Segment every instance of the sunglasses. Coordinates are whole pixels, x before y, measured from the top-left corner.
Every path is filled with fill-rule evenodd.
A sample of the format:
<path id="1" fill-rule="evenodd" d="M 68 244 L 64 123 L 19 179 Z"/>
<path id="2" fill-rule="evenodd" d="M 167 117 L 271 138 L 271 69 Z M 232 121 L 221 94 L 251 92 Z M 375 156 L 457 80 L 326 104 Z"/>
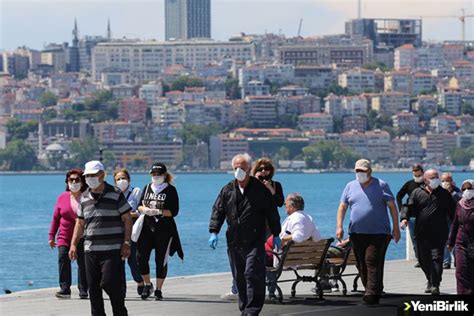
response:
<path id="1" fill-rule="evenodd" d="M 73 183 L 81 183 L 81 179 L 79 178 L 70 178 L 69 177 L 68 182 Z"/>
<path id="2" fill-rule="evenodd" d="M 270 171 L 271 171 L 271 168 L 267 167 L 261 167 L 257 169 L 257 172 Z"/>

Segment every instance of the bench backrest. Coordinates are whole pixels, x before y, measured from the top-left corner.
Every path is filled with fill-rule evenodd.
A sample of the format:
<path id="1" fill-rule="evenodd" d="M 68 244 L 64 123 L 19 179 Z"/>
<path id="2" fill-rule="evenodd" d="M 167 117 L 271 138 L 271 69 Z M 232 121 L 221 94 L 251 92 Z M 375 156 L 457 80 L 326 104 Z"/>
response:
<path id="1" fill-rule="evenodd" d="M 282 259 L 284 267 L 289 267 L 307 265 L 313 265 L 315 269 L 319 269 L 323 264 L 329 247 L 333 240 L 333 237 L 328 239 L 323 239 L 317 242 L 309 240 L 299 243 L 290 242 L 286 247 L 290 247 L 283 254 Z"/>

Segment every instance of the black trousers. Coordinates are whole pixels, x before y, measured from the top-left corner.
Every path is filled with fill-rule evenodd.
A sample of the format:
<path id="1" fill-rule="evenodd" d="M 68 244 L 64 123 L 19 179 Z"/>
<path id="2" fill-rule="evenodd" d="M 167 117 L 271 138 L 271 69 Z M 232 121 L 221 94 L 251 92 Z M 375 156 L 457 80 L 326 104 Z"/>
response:
<path id="1" fill-rule="evenodd" d="M 417 236 L 416 242 L 417 242 L 418 261 L 425 275 L 429 285 L 439 287 L 441 282 L 443 269 L 444 249 L 446 244 L 446 240 L 438 240 L 438 238 L 432 238 L 435 236 Z"/>
<path id="2" fill-rule="evenodd" d="M 383 286 L 383 276 L 385 257 L 386 252 L 391 236 L 386 234 L 362 234 L 352 233 L 350 237 L 357 263 L 357 267 L 360 274 L 361 280 L 365 288 L 365 295 L 374 295 L 379 296 L 382 294 Z"/>
<path id="3" fill-rule="evenodd" d="M 68 254 L 70 247 L 64 246 L 59 246 L 58 249 L 58 257 L 59 279 L 59 285 L 62 290 L 70 290 L 72 279 L 71 262 Z M 85 268 L 83 239 L 81 239 L 77 246 L 77 253 L 78 275 L 78 287 L 79 291 L 87 292 L 88 287 L 86 273 Z"/>
<path id="4" fill-rule="evenodd" d="M 265 288 L 266 262 L 264 244 L 251 248 L 238 248 L 234 247 L 228 248 L 228 254 L 231 264 L 232 274 L 237 286 L 239 299 L 239 308 L 241 312 L 252 315 L 258 315 L 263 308 L 265 297 Z"/>
<path id="5" fill-rule="evenodd" d="M 118 316 L 125 316 L 128 314 L 124 302 L 124 294 L 122 285 L 124 281 L 123 278 L 123 262 L 121 258 L 119 250 L 115 250 L 111 251 L 104 251 L 86 252 L 85 255 L 87 278 L 89 286 L 89 294 L 91 306 L 91 314 L 94 316 L 101 316 L 105 315 L 104 304 L 102 293 L 103 289 L 109 296 L 112 305 L 113 315 Z"/>
<path id="6" fill-rule="evenodd" d="M 150 274 L 149 261 L 152 250 L 155 250 L 156 278 L 164 279 L 167 275 L 167 260 L 171 238 L 171 233 L 166 231 L 152 231 L 144 226 L 137 242 L 137 255 L 138 267 L 141 275 L 146 275 Z"/>

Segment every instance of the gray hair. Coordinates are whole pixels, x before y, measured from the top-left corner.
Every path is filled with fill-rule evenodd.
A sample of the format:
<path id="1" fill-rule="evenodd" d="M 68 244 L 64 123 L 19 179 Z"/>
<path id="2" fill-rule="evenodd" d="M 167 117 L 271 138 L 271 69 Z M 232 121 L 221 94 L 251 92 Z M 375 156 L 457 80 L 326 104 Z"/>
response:
<path id="1" fill-rule="evenodd" d="M 424 174 L 424 178 L 427 179 L 428 175 L 434 173 L 439 177 L 439 173 L 438 170 L 434 169 L 428 169 L 430 170 L 426 170 Z"/>
<path id="2" fill-rule="evenodd" d="M 451 182 L 453 182 L 453 180 L 452 173 L 448 172 L 443 172 L 441 176 L 441 177 L 446 176 L 450 179 Z"/>
<path id="3" fill-rule="evenodd" d="M 290 193 L 287 197 L 288 200 L 291 205 L 298 210 L 304 210 L 304 207 L 305 205 L 303 197 L 298 193 Z"/>
<path id="4" fill-rule="evenodd" d="M 237 159 L 241 159 L 245 160 L 248 165 L 251 166 L 251 156 L 247 153 L 240 153 L 242 154 L 238 154 L 233 157 L 231 163 L 233 167 L 234 163 Z"/>

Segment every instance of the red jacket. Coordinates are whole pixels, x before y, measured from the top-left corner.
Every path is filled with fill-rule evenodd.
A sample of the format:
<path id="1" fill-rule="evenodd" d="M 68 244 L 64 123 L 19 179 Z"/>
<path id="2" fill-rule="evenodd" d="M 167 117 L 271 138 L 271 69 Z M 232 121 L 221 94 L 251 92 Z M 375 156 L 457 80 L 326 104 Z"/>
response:
<path id="1" fill-rule="evenodd" d="M 75 221 L 77 216 L 76 212 L 72 209 L 71 202 L 70 198 L 71 198 L 70 192 L 66 191 L 59 196 L 55 205 L 53 218 L 51 224 L 49 234 L 49 240 L 54 240 L 57 232 L 57 246 L 65 246 L 69 247 L 71 242 L 75 224 Z"/>

